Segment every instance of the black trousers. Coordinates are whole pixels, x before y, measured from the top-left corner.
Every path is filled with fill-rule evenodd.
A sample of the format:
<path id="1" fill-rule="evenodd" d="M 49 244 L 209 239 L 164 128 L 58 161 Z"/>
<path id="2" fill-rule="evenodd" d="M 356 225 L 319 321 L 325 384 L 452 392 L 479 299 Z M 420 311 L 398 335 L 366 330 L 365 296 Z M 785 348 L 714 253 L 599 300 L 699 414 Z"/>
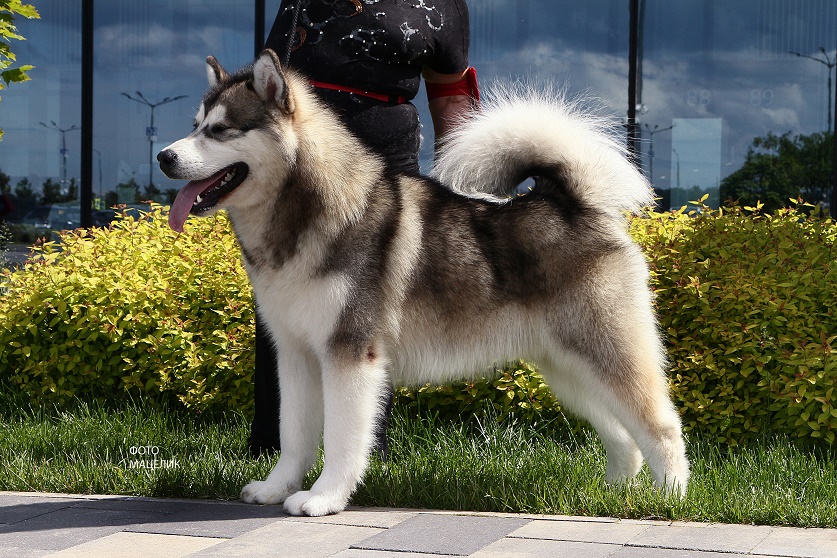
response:
<path id="1" fill-rule="evenodd" d="M 419 173 L 418 154 L 420 139 L 420 129 L 417 111 L 412 104 L 393 105 L 337 91 L 320 91 L 322 98 L 340 114 L 343 121 L 367 147 L 383 155 L 393 170 L 415 174 Z M 255 388 L 255 412 L 248 445 L 250 453 L 255 456 L 280 449 L 279 416 L 281 387 L 278 380 L 276 352 L 266 326 L 257 314 L 256 321 L 256 347 L 254 380 Z M 393 405 L 393 390 L 391 385 L 384 385 L 380 388 L 385 391 L 388 403 L 378 422 L 376 433 L 376 449 L 382 458 L 386 458 L 388 450 L 386 432 Z"/>

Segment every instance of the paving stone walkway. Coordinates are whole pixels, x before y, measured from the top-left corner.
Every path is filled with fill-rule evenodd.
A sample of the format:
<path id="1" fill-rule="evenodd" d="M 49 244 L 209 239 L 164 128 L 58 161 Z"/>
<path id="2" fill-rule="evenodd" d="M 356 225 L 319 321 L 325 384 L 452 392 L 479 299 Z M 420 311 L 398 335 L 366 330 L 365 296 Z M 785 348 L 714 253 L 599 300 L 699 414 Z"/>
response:
<path id="1" fill-rule="evenodd" d="M 361 508 L 352 508 L 340 514 L 321 518 L 288 517 L 278 506 L 255 506 L 241 503 L 132 497 L 0 492 L 0 558 L 169 558 L 250 557 L 275 556 L 293 558 L 432 558 L 459 556 L 478 558 L 734 558 L 744 556 L 824 558 L 837 558 L 837 529 L 801 529 L 781 527 L 622 520 L 616 519 Z"/>

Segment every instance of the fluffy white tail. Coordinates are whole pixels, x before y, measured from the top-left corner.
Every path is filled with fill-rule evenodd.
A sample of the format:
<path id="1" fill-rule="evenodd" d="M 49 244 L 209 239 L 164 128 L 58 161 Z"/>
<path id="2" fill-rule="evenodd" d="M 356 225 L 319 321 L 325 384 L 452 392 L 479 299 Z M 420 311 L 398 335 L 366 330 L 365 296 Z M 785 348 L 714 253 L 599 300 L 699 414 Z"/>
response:
<path id="1" fill-rule="evenodd" d="M 647 180 L 627 159 L 625 149 L 617 138 L 613 125 L 602 118 L 579 108 L 578 103 L 569 102 L 562 94 L 553 91 L 535 92 L 499 88 L 484 105 L 483 110 L 468 118 L 447 137 L 437 157 L 432 175 L 444 184 L 465 195 L 498 200 L 508 199 L 515 187 L 528 176 L 549 175 L 557 177 L 570 194 L 597 208 L 613 214 L 620 213 L 624 210 L 636 212 L 653 203 L 653 193 Z"/>

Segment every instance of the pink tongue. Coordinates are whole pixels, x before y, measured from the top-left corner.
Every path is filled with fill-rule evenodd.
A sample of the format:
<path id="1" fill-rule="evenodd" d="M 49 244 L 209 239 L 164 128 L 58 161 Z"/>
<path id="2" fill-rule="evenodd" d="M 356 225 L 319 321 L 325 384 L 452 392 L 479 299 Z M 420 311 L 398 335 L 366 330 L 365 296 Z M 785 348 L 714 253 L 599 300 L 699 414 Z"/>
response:
<path id="1" fill-rule="evenodd" d="M 171 207 L 168 222 L 171 229 L 178 232 L 183 232 L 183 226 L 198 195 L 209 188 L 229 171 L 225 169 L 215 175 L 202 180 L 190 181 L 179 191 L 175 200 Z"/>

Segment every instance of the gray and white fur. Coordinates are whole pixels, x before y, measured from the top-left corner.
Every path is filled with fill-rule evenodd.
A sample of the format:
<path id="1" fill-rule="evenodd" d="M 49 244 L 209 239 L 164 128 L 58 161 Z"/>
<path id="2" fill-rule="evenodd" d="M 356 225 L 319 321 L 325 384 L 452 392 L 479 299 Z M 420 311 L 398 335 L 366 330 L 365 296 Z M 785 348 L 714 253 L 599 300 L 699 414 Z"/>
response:
<path id="1" fill-rule="evenodd" d="M 261 315 L 277 347 L 281 390 L 281 456 L 266 480 L 248 483 L 240 495 L 246 503 L 283 503 L 290 514 L 318 516 L 343 511 L 365 470 L 385 384 L 414 385 L 482 375 L 495 364 L 521 357 L 536 364 L 562 404 L 594 425 L 607 451 L 607 481 L 620 482 L 635 476 L 645 459 L 658 486 L 685 495 L 689 473 L 679 417 L 669 397 L 664 353 L 653 309 L 645 257 L 627 233 L 624 210 L 634 211 L 651 201 L 649 186 L 597 120 L 550 96 L 504 94 L 462 125 L 444 145 L 433 179 L 396 173 L 351 134 L 332 111 L 320 102 L 303 76 L 282 67 L 274 52 L 265 50 L 253 66 L 228 75 L 211 56 L 208 60 L 210 87 L 197 114 L 194 132 L 163 150 L 157 158 L 170 178 L 191 180 L 172 207 L 171 225 L 181 231 L 187 214 L 207 215 L 226 208 L 238 239 Z M 326 465 L 310 490 L 300 490 L 305 473 L 315 464 L 322 435 Z M 539 176 L 536 189 L 523 197 L 511 198 L 508 193 L 526 176 Z"/>

